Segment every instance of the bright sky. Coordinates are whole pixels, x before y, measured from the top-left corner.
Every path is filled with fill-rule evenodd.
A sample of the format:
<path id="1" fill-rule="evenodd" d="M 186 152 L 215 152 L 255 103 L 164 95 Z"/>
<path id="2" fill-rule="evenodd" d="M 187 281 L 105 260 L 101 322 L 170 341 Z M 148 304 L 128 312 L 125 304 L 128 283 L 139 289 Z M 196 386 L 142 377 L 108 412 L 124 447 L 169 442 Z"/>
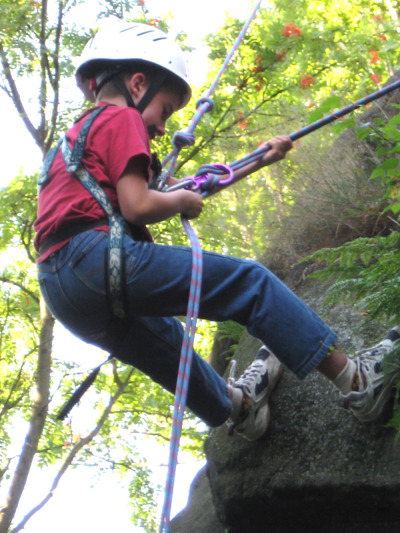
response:
<path id="1" fill-rule="evenodd" d="M 92 482 L 90 472 L 78 470 L 69 472 L 61 483 L 50 503 L 31 520 L 23 531 L 27 533 L 45 533 L 56 530 L 61 533 L 92 531 L 103 533 L 114 531 L 121 533 L 138 533 L 143 531 L 132 527 L 130 520 L 127 491 L 117 485 L 111 476 L 104 476 Z M 169 13 L 174 15 L 168 20 L 173 32 L 185 31 L 189 36 L 190 41 L 197 49 L 189 66 L 190 77 L 195 80 L 194 69 L 206 68 L 206 48 L 201 43 L 201 37 L 218 29 L 222 24 L 227 12 L 244 20 L 251 12 L 256 1 L 244 0 L 237 2 L 230 0 L 202 0 L 196 3 L 185 0 L 146 0 L 146 5 L 152 17 L 159 18 Z M 0 175 L 0 188 L 6 185 L 22 169 L 27 173 L 36 171 L 40 166 L 40 150 L 36 148 L 8 98 L 0 92 L 0 102 L 3 126 L 0 130 L 0 143 L 2 158 L 2 169 Z M 192 462 L 178 467 L 172 512 L 172 516 L 185 506 L 191 480 L 201 465 Z M 24 514 L 43 497 L 39 492 L 48 490 L 52 480 L 47 473 L 37 471 L 31 482 L 22 505 Z M 153 453 L 157 459 L 155 464 L 166 463 L 168 458 L 168 447 Z M 157 477 L 159 484 L 165 484 L 166 466 L 158 467 Z M 64 339 L 69 353 L 76 353 L 82 346 L 75 350 L 73 338 Z M 96 0 L 87 0 L 84 5 L 93 13 L 95 9 Z"/>

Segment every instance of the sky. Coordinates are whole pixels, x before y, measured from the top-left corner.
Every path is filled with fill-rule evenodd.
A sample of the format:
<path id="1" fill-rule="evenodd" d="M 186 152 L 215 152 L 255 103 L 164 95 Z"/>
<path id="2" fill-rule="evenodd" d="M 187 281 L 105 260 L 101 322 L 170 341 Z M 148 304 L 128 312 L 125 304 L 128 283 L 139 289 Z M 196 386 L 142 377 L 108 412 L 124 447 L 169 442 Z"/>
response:
<path id="1" fill-rule="evenodd" d="M 95 531 L 99 533 L 114 531 L 121 533 L 138 533 L 144 531 L 131 525 L 127 490 L 117 484 L 113 476 L 94 477 L 92 472 L 79 469 L 67 473 L 57 489 L 53 498 L 25 527 L 25 533 L 45 533 L 56 530 L 60 533 Z M 230 0 L 202 0 L 196 4 L 187 0 L 146 0 L 146 5 L 152 18 L 160 18 L 169 13 L 174 14 L 167 19 L 172 32 L 186 31 L 189 41 L 196 49 L 189 64 L 189 76 L 193 82 L 207 70 L 206 47 L 201 42 L 202 36 L 215 31 L 222 25 L 227 12 L 244 20 L 251 12 L 255 4 L 252 0 L 244 0 L 237 2 Z M 26 173 L 33 173 L 40 167 L 41 157 L 40 151 L 34 144 L 8 98 L 0 91 L 0 104 L 2 111 L 2 124 L 8 126 L 0 128 L 0 148 L 2 156 L 2 168 L 0 174 L 0 188 L 5 186 L 22 170 Z M 191 481 L 204 462 L 198 463 L 179 457 L 183 464 L 178 466 L 171 517 L 185 507 Z M 41 498 L 40 492 L 48 490 L 52 480 L 48 472 L 36 471 L 29 483 L 21 507 L 25 513 Z M 159 464 L 166 464 L 168 459 L 168 446 L 161 450 L 155 448 L 149 457 L 156 458 L 155 464 L 157 481 L 161 484 L 165 483 L 166 467 Z M 58 338 L 63 340 L 58 344 L 67 348 L 68 354 L 77 353 L 88 348 L 59 328 Z M 96 0 L 87 0 L 85 3 L 88 19 L 95 8 Z M 29 95 L 30 87 L 24 88 Z"/>

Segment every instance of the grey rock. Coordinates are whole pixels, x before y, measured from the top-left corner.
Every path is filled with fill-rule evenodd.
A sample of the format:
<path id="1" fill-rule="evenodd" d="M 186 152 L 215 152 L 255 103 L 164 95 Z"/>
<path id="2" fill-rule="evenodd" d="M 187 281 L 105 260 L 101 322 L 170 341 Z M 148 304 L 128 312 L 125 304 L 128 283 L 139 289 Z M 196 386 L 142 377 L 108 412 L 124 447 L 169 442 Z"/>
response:
<path id="1" fill-rule="evenodd" d="M 225 533 L 226 529 L 218 519 L 212 500 L 208 477 L 207 478 L 206 468 L 202 468 L 195 477 L 191 485 L 188 502 L 188 506 L 182 511 L 171 521 L 170 530 L 171 533 Z"/>
<path id="2" fill-rule="evenodd" d="M 230 533 L 247 533 L 254 532 L 285 533 L 292 530 L 301 533 L 340 532 L 344 533 L 381 531 L 386 532 L 400 532 L 400 448 L 394 441 L 393 431 L 384 426 L 384 421 L 372 424 L 362 424 L 340 405 L 338 391 L 324 378 L 315 372 L 302 382 L 286 371 L 270 401 L 272 422 L 267 434 L 257 442 L 250 443 L 237 436 L 230 438 L 222 427 L 212 431 L 206 445 L 210 483 L 217 514 Z M 314 280 L 308 280 L 302 288 L 300 296 L 332 325 L 342 340 L 341 346 L 348 351 L 353 351 L 376 341 L 388 327 L 380 325 L 363 324 L 365 319 L 357 310 L 340 305 L 323 306 L 324 286 Z M 238 349 L 237 358 L 241 371 L 253 357 L 259 345 L 258 341 L 246 336 Z"/>

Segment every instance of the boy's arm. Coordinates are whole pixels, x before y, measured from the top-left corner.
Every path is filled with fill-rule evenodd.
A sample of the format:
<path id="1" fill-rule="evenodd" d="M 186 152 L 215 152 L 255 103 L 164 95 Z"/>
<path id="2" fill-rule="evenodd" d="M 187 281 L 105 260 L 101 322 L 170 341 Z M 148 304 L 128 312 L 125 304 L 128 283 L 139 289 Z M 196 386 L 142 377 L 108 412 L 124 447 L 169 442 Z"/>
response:
<path id="1" fill-rule="evenodd" d="M 263 156 L 263 157 L 235 171 L 233 180 L 229 185 L 240 180 L 264 167 L 269 165 L 284 158 L 293 145 L 291 139 L 285 135 L 280 135 L 262 144 L 261 146 L 268 144 L 270 148 Z M 220 186 L 215 188 L 208 194 L 212 195 L 220 190 Z M 219 179 L 223 180 L 225 176 L 221 175 Z"/>
<path id="2" fill-rule="evenodd" d="M 192 191 L 183 189 L 167 193 L 149 189 L 146 179 L 147 173 L 147 163 L 144 157 L 138 157 L 131 159 L 122 177 L 118 180 L 116 188 L 120 210 L 122 215 L 129 223 L 139 225 L 155 223 L 169 218 L 177 214 L 182 214 L 189 219 L 198 217 L 202 211 L 203 203 L 203 199 L 201 195 Z"/>

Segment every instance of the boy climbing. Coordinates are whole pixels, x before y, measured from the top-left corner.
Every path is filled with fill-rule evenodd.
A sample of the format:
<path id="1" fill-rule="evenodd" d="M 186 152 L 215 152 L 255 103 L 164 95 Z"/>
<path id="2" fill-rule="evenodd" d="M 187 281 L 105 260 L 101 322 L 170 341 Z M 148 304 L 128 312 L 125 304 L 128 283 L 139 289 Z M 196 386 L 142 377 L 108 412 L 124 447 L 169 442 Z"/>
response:
<path id="1" fill-rule="evenodd" d="M 181 323 L 173 317 L 186 314 L 192 266 L 192 254 L 190 248 L 155 245 L 146 226 L 179 214 L 191 219 L 199 216 L 203 206 L 203 196 L 186 188 L 164 193 L 152 187 L 159 170 L 156 159 L 151 155 L 150 140 L 165 134 L 166 120 L 189 101 L 191 92 L 181 51 L 164 33 L 150 26 L 133 23 L 115 29 L 97 33 L 85 49 L 76 73 L 78 85 L 94 106 L 82 115 L 66 134 L 65 138 L 49 156 L 41 178 L 38 211 L 35 224 L 39 279 L 43 297 L 54 316 L 78 337 L 107 351 L 124 363 L 133 365 L 172 393 L 175 389 L 183 333 Z M 196 353 L 193 358 L 187 403 L 188 407 L 211 427 L 228 422 L 230 430 L 250 440 L 258 439 L 265 433 L 269 422 L 268 398 L 285 366 L 301 379 L 316 369 L 328 378 L 340 391 L 344 401 L 360 420 L 366 421 L 378 418 L 391 392 L 391 380 L 384 383 L 380 362 L 399 343 L 400 333 L 395 327 L 381 343 L 352 360 L 335 348 L 336 334 L 304 303 L 267 269 L 258 263 L 208 252 L 203 252 L 203 276 L 199 314 L 200 318 L 216 321 L 233 320 L 247 327 L 250 334 L 260 339 L 265 345 L 239 380 L 231 376 L 227 383 Z M 292 145 L 288 136 L 278 136 L 268 141 L 271 149 L 260 159 L 235 172 L 235 181 L 283 158 Z M 177 182 L 169 177 L 168 186 Z"/>

